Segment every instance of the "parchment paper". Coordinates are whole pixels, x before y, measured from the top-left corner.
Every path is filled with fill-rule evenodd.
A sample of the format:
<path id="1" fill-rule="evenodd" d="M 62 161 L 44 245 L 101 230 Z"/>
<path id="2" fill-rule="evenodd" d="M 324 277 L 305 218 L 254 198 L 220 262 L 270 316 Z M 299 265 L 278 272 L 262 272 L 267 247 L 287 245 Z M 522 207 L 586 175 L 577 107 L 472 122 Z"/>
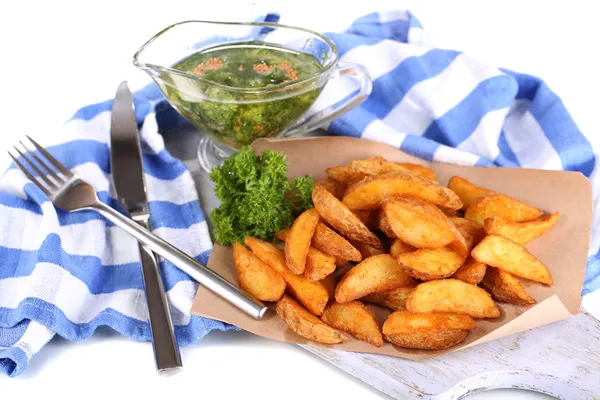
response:
<path id="1" fill-rule="evenodd" d="M 256 152 L 268 149 L 284 152 L 288 157 L 290 178 L 311 173 L 316 180 L 326 177 L 325 169 L 333 166 L 344 165 L 353 160 L 379 155 L 391 161 L 412 162 L 429 166 L 434 170 L 441 184 L 446 185 L 449 178 L 457 174 L 476 184 L 505 194 L 549 212 L 560 212 L 559 222 L 551 231 L 527 244 L 526 248 L 548 266 L 554 279 L 554 285 L 550 287 L 526 280 L 522 281 L 528 292 L 537 300 L 537 304 L 525 307 L 496 302 L 502 313 L 498 319 L 477 319 L 477 328 L 471 331 L 464 342 L 450 349 L 439 351 L 424 351 L 398 348 L 386 342 L 379 348 L 351 337 L 343 344 L 323 345 L 303 338 L 295 333 L 272 311 L 261 321 L 254 320 L 201 286 L 196 295 L 191 312 L 198 315 L 230 323 L 261 336 L 282 341 L 359 352 L 382 354 L 416 360 L 429 358 L 547 324 L 577 314 L 580 308 L 582 289 L 589 245 L 592 211 L 591 185 L 583 175 L 577 172 L 551 171 L 517 168 L 501 168 L 471 167 L 437 163 L 428 163 L 387 145 L 360 139 L 344 137 L 320 137 L 300 139 L 259 139 L 252 144 Z M 212 269 L 234 284 L 239 284 L 233 263 L 231 248 L 215 244 L 208 265 Z M 388 309 L 372 305 L 368 305 L 374 312 L 381 325 L 389 313 Z M 267 305 L 274 311 L 274 304 Z"/>

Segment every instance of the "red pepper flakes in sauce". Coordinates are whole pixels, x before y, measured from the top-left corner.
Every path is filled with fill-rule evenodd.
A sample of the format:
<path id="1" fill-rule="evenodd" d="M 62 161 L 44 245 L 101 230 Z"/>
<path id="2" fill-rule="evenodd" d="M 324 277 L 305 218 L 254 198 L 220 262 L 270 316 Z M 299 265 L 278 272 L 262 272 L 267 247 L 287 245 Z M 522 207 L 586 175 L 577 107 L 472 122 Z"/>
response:
<path id="1" fill-rule="evenodd" d="M 201 76 L 205 74 L 203 73 L 208 70 L 215 70 L 223 66 L 223 62 L 213 57 L 207 61 L 196 66 L 193 71 L 195 75 L 196 74 Z"/>

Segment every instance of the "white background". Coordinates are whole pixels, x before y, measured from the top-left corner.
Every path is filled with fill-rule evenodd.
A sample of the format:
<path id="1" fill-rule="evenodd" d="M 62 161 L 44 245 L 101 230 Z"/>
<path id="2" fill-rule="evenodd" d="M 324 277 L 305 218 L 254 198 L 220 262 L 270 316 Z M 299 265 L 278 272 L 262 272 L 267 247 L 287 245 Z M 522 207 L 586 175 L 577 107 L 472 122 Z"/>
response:
<path id="1" fill-rule="evenodd" d="M 136 49 L 152 35 L 171 23 L 186 19 L 243 18 L 245 6 L 223 1 L 132 1 L 72 2 L 53 0 L 3 3 L 0 10 L 0 83 L 2 90 L 0 101 L 0 168 L 4 169 L 8 162 L 4 152 L 19 136 L 27 133 L 41 138 L 55 133 L 79 106 L 112 98 L 119 82 L 127 79 L 134 90 L 147 83 L 147 77 L 131 65 L 131 58 Z M 102 329 L 85 343 L 71 343 L 59 338 L 43 349 L 23 375 L 16 379 L 0 378 L 0 396 L 7 399 L 18 395 L 32 398 L 60 392 L 62 398 L 99 398 L 109 396 L 123 398 L 169 397 L 290 399 L 323 398 L 385 398 L 379 393 L 296 346 L 269 341 L 246 333 L 212 333 L 196 346 L 182 348 L 185 372 L 167 379 L 154 376 L 151 344 L 134 342 Z M 598 132 L 597 115 L 599 111 L 600 73 L 597 50 L 600 27 L 592 2 L 514 1 L 440 1 L 360 2 L 365 11 L 394 7 L 408 8 L 417 16 L 439 45 L 468 52 L 493 64 L 542 77 L 562 98 L 581 129 L 586 132 Z M 357 2 L 327 2 L 327 10 L 322 11 L 324 0 L 311 7 L 310 2 L 297 0 L 294 12 L 327 11 L 333 18 L 347 7 L 359 7 Z M 474 395 L 469 399 L 538 399 L 547 397 L 520 391 L 503 391 Z"/>

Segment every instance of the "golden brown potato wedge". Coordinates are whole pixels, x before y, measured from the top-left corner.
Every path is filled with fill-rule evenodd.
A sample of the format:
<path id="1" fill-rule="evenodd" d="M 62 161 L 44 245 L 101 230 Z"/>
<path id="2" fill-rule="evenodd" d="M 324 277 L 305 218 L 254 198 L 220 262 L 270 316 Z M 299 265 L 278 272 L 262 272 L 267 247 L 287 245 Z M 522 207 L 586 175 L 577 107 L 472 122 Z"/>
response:
<path id="1" fill-rule="evenodd" d="M 320 186 L 324 188 L 334 195 L 336 198 L 341 199 L 346 189 L 346 185 L 330 178 L 313 182 L 315 186 Z"/>
<path id="2" fill-rule="evenodd" d="M 517 243 L 524 245 L 547 232 L 557 223 L 559 217 L 559 213 L 547 215 L 531 221 L 523 222 L 512 222 L 501 216 L 494 216 L 485 219 L 484 228 L 486 234 L 496 234 L 512 240 Z"/>
<path id="3" fill-rule="evenodd" d="M 277 301 L 283 294 L 286 287 L 286 283 L 283 277 L 277 272 L 268 266 L 259 259 L 241 243 L 236 242 L 233 246 L 233 250 L 234 264 L 236 268 L 241 288 L 258 299 L 264 301 Z"/>
<path id="4" fill-rule="evenodd" d="M 384 233 L 387 237 L 391 238 L 395 238 L 397 237 L 390 225 L 387 217 L 385 212 L 381 211 L 376 215 L 378 215 L 378 219 L 377 226 L 380 231 Z"/>
<path id="5" fill-rule="evenodd" d="M 435 173 L 432 169 L 422 165 L 411 163 L 398 162 L 397 165 L 401 166 L 407 170 L 416 174 L 420 175 L 420 176 L 429 180 L 437 184 L 438 182 L 437 177 Z"/>
<path id="6" fill-rule="evenodd" d="M 383 343 L 382 335 L 378 324 L 373 313 L 364 305 L 358 301 L 353 301 L 348 303 L 342 304 L 335 302 L 330 303 L 325 309 L 321 318 L 323 322 L 332 327 L 351 334 L 358 339 L 374 345 L 377 347 L 381 347 Z"/>
<path id="7" fill-rule="evenodd" d="M 335 288 L 337 284 L 337 282 L 333 275 L 329 275 L 320 281 L 319 281 L 326 289 L 329 295 L 329 299 L 334 299 L 335 293 Z"/>
<path id="8" fill-rule="evenodd" d="M 315 230 L 320 218 L 319 214 L 316 209 L 312 208 L 305 211 L 297 217 L 289 231 L 285 244 L 285 257 L 286 265 L 294 274 L 303 274 L 305 269 L 307 256 Z"/>
<path id="9" fill-rule="evenodd" d="M 412 252 L 418 250 L 417 248 L 406 243 L 399 239 L 396 239 L 392 244 L 390 248 L 389 254 L 393 257 L 396 258 L 401 254 Z"/>
<path id="10" fill-rule="evenodd" d="M 367 159 L 359 160 L 355 160 L 351 162 L 347 165 L 348 169 L 357 173 L 361 173 L 368 176 L 379 175 L 387 173 L 403 171 L 407 171 L 408 169 L 395 163 L 385 160 L 382 156 L 377 156 Z"/>
<path id="11" fill-rule="evenodd" d="M 335 261 L 336 267 L 343 267 L 347 265 L 349 261 L 341 257 L 337 256 L 335 256 Z"/>
<path id="12" fill-rule="evenodd" d="M 348 186 L 362 179 L 368 175 L 350 170 L 347 166 L 339 166 L 337 167 L 327 168 L 326 171 L 329 178 Z"/>
<path id="13" fill-rule="evenodd" d="M 483 238 L 485 234 L 481 226 L 480 226 L 475 222 L 463 218 L 457 217 L 451 217 L 450 220 L 457 229 L 461 235 L 465 238 L 465 244 L 469 253 L 474 245 L 478 244 Z"/>
<path id="14" fill-rule="evenodd" d="M 369 230 L 378 230 L 378 212 L 375 210 L 356 210 L 352 212 L 354 212 L 357 217 L 365 224 Z"/>
<path id="15" fill-rule="evenodd" d="M 489 267 L 482 282 L 482 286 L 491 294 L 494 299 L 501 301 L 519 305 L 528 305 L 535 304 L 536 300 L 529 295 L 517 277 L 509 273 L 497 268 Z"/>
<path id="16" fill-rule="evenodd" d="M 483 227 L 486 218 L 494 216 L 500 216 L 505 218 L 510 221 L 519 222 L 531 221 L 541 216 L 543 212 L 541 210 L 502 194 L 493 193 L 479 198 L 468 208 L 465 214 L 466 219 L 476 222 L 479 226 Z"/>
<path id="17" fill-rule="evenodd" d="M 384 324 L 382 329 L 385 339 L 397 346 L 416 349 L 425 349 L 429 350 L 444 349 L 455 345 L 463 340 L 471 329 L 476 327 L 475 321 L 467 315 L 462 315 L 445 313 L 431 314 L 417 314 L 406 311 L 396 311 L 390 315 Z"/>
<path id="18" fill-rule="evenodd" d="M 362 260 L 360 253 L 356 248 L 352 246 L 350 242 L 324 224 L 319 222 L 312 240 L 312 246 L 324 252 L 347 260 L 359 262 Z"/>
<path id="19" fill-rule="evenodd" d="M 313 315 L 291 298 L 284 294 L 282 298 L 277 302 L 276 311 L 282 320 L 296 333 L 303 337 L 320 343 L 329 344 L 341 343 L 348 338 L 344 333 L 329 326 Z"/>
<path id="20" fill-rule="evenodd" d="M 445 279 L 420 283 L 413 291 L 409 297 L 406 304 L 407 310 L 416 313 L 429 313 L 444 312 L 469 315 L 474 318 L 496 318 L 500 316 L 500 312 L 489 294 L 481 288 L 455 279 Z"/>
<path id="21" fill-rule="evenodd" d="M 287 291 L 312 313 L 316 315 L 321 315 L 329 299 L 329 294 L 326 288 L 321 282 L 307 280 L 304 276 L 294 274 L 286 267 L 284 255 L 283 251 L 271 243 L 250 237 L 246 237 L 244 242 L 254 253 L 263 262 L 281 274 L 287 283 Z"/>
<path id="22" fill-rule="evenodd" d="M 348 271 L 342 278 L 336 287 L 335 296 L 336 301 L 340 303 L 344 303 L 361 298 L 371 293 L 391 289 L 405 285 L 411 280 L 410 276 L 400 267 L 395 259 L 388 254 L 381 254 L 366 259 Z"/>
<path id="23" fill-rule="evenodd" d="M 398 264 L 412 277 L 425 281 L 445 278 L 452 275 L 455 272 L 464 264 L 466 258 L 449 248 L 441 248 L 439 249 L 421 249 L 413 252 L 401 254 L 397 257 Z"/>
<path id="24" fill-rule="evenodd" d="M 465 339 L 469 332 L 465 330 L 442 330 L 440 331 L 416 331 L 412 333 L 389 335 L 384 335 L 385 340 L 396 346 L 404 348 L 427 350 L 441 350 L 453 347 L 461 342 Z"/>
<path id="25" fill-rule="evenodd" d="M 306 279 L 313 281 L 321 280 L 335 271 L 336 267 L 336 260 L 335 256 L 327 254 L 311 246 L 307 254 L 305 270 L 303 274 Z M 289 229 L 284 229 L 277 232 L 275 237 L 285 242 L 289 233 Z"/>
<path id="26" fill-rule="evenodd" d="M 365 209 L 373 209 L 378 207 L 382 201 L 389 197 L 403 195 L 416 197 L 429 202 L 435 205 L 442 206 L 451 209 L 459 209 L 463 206 L 457 195 L 449 189 L 442 186 L 439 186 L 429 180 L 408 172 L 397 172 L 374 176 L 370 176 L 348 187 L 342 201 L 350 210 Z"/>
<path id="27" fill-rule="evenodd" d="M 479 198 L 488 194 L 493 193 L 493 191 L 485 188 L 479 187 L 473 184 L 465 179 L 458 176 L 454 176 L 450 178 L 448 184 L 448 188 L 457 194 L 463 204 L 463 209 L 465 210 Z"/>
<path id="28" fill-rule="evenodd" d="M 417 284 L 417 282 L 413 280 L 406 285 L 393 289 L 369 294 L 361 299 L 367 302 L 376 304 L 396 310 L 404 310 L 406 302 L 410 294 Z"/>
<path id="29" fill-rule="evenodd" d="M 548 285 L 553 285 L 553 278 L 548 268 L 538 259 L 530 253 L 521 245 L 511 240 L 499 235 L 488 235 L 473 249 L 471 253 L 474 259 L 489 266 L 499 268 L 514 275 Z"/>
<path id="30" fill-rule="evenodd" d="M 459 217 L 460 213 L 460 210 L 456 210 L 450 209 L 443 207 L 438 207 L 446 216 L 451 217 Z"/>
<path id="31" fill-rule="evenodd" d="M 487 267 L 486 265 L 476 261 L 470 256 L 465 263 L 450 277 L 460 280 L 467 283 L 476 285 L 480 283 L 484 277 Z"/>
<path id="32" fill-rule="evenodd" d="M 335 271 L 336 267 L 335 261 L 335 257 L 327 254 L 318 250 L 313 247 L 310 247 L 307 256 L 306 267 L 304 273 L 305 278 L 311 281 L 318 281 L 323 279 Z"/>
<path id="33" fill-rule="evenodd" d="M 356 241 L 351 241 L 351 244 L 357 249 L 358 249 L 361 254 L 363 260 L 364 259 L 377 255 L 384 254 L 387 252 L 383 249 L 377 248 L 373 246 L 363 243 Z"/>
<path id="34" fill-rule="evenodd" d="M 370 231 L 360 219 L 345 205 L 323 188 L 319 187 L 315 187 L 312 194 L 312 197 L 315 207 L 323 219 L 328 222 L 331 226 L 347 238 L 369 244 L 376 247 L 383 248 L 382 244 L 378 237 Z"/>
<path id="35" fill-rule="evenodd" d="M 447 245 L 460 235 L 456 229 L 445 214 L 436 207 L 424 201 L 417 198 L 405 197 L 395 197 L 384 201 L 382 205 L 382 213 L 391 230 L 396 236 L 404 242 L 415 247 L 422 248 L 434 249 L 443 247 Z"/>

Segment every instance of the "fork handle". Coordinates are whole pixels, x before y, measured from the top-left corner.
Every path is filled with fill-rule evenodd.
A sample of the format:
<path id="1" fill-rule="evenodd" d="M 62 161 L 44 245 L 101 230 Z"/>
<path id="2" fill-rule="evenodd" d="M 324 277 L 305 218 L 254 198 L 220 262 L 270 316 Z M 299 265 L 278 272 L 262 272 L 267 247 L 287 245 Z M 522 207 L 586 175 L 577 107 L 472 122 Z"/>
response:
<path id="1" fill-rule="evenodd" d="M 172 263 L 195 280 L 217 295 L 221 297 L 247 314 L 257 320 L 261 320 L 268 310 L 266 306 L 252 296 L 236 287 L 219 275 L 177 248 L 118 212 L 100 201 L 88 207 L 95 210 L 119 227 L 124 230 L 156 253 Z"/>

